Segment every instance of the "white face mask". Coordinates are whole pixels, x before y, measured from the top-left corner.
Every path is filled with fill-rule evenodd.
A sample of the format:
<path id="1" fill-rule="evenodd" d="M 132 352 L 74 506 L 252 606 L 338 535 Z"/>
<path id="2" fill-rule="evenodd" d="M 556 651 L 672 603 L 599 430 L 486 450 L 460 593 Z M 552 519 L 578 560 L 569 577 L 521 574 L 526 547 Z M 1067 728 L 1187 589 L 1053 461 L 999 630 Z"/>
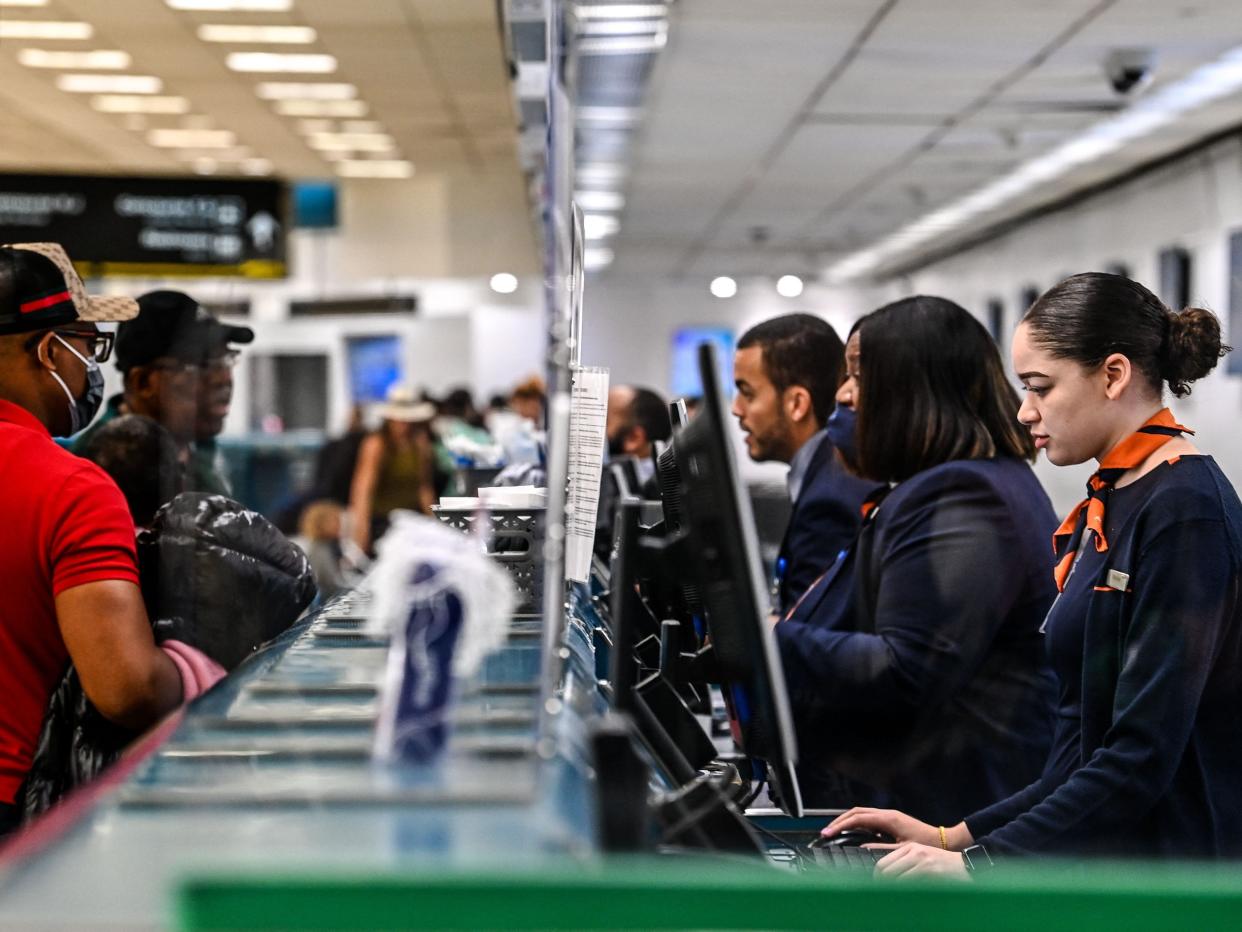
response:
<path id="1" fill-rule="evenodd" d="M 87 385 L 82 398 L 75 398 L 62 378 L 53 370 L 48 370 L 65 393 L 68 400 L 71 421 L 69 433 L 65 436 L 73 436 L 90 423 L 98 412 L 103 400 L 104 377 L 96 360 L 82 355 L 58 334 L 53 334 L 54 338 L 82 362 L 86 369 Z"/>

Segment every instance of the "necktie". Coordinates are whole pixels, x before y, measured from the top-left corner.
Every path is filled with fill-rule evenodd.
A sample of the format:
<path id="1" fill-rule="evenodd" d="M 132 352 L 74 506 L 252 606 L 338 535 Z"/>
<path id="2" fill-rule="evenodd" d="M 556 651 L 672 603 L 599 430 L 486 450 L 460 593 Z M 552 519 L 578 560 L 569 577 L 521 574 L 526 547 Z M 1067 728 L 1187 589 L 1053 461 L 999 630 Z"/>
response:
<path id="1" fill-rule="evenodd" d="M 1193 431 L 1175 421 L 1171 412 L 1165 407 L 1135 432 L 1120 442 L 1101 459 L 1099 469 L 1092 475 L 1087 484 L 1087 497 L 1074 508 L 1054 534 L 1053 546 L 1056 563 L 1054 574 L 1059 592 L 1063 591 L 1085 533 L 1088 529 L 1093 533 L 1097 552 L 1107 552 L 1108 546 L 1104 531 L 1105 505 L 1108 493 L 1120 477 L 1146 460 L 1150 455 L 1172 439 Z"/>

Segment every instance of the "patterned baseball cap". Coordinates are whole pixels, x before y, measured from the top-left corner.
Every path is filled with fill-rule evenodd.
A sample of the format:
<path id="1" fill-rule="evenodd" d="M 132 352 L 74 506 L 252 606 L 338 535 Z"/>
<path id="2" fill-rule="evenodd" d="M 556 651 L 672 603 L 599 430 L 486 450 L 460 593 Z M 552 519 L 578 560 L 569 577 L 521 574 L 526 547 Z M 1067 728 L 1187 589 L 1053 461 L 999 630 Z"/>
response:
<path id="1" fill-rule="evenodd" d="M 138 304 L 133 298 L 120 296 L 99 297 L 87 296 L 84 286 L 63 247 L 55 243 L 26 243 L 0 246 L 0 335 L 36 331 L 76 321 L 117 322 L 131 319 L 138 314 Z"/>

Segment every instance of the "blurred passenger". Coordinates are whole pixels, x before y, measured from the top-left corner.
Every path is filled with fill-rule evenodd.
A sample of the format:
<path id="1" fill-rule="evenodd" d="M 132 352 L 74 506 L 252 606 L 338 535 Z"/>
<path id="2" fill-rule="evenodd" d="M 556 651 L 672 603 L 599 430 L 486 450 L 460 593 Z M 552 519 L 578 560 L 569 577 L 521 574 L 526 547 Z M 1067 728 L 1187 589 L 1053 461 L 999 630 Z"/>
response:
<path id="1" fill-rule="evenodd" d="M 106 411 L 92 429 L 75 437 L 71 448 L 79 454 L 85 449 L 94 430 L 121 414 L 139 414 L 153 419 L 170 432 L 187 461 L 186 489 L 228 494 L 228 484 L 215 467 L 215 437 L 221 429 L 231 401 L 233 368 L 238 352 L 229 345 L 251 343 L 254 335 L 250 328 L 221 323 L 189 296 L 175 291 L 154 291 L 139 297 L 140 315 L 118 327 L 116 338 L 117 366 L 124 376 L 124 391 L 108 400 Z"/>
<path id="2" fill-rule="evenodd" d="M 666 442 L 672 434 L 667 404 L 660 396 L 650 389 L 627 385 L 616 385 L 609 390 L 605 432 L 609 456 L 612 461 L 622 456 L 633 459 L 640 487 L 654 478 L 655 466 L 653 457 L 656 442 Z"/>
<path id="3" fill-rule="evenodd" d="M 859 539 L 788 611 L 775 629 L 798 733 L 804 798 L 815 807 L 853 802 L 899 806 L 932 821 L 995 802 L 1036 780 L 1047 754 L 1051 733 L 1052 677 L 1045 664 L 1040 626 L 1057 592 L 1047 571 L 1047 542 L 1057 519 L 1031 467 L 1035 444 L 1017 422 L 1019 399 L 1006 378 L 997 347 L 984 327 L 960 306 L 940 298 L 921 296 L 890 304 L 859 320 L 848 339 L 846 380 L 838 391 L 836 418 L 856 416 L 856 429 L 839 437 L 857 471 L 872 482 L 889 483 L 869 499 Z"/>
<path id="4" fill-rule="evenodd" d="M 86 694 L 106 719 L 129 728 L 146 728 L 183 700 L 183 682 L 176 659 L 156 645 L 140 591 L 133 520 L 118 486 L 97 466 L 56 446 L 51 436 L 69 437 L 90 423 L 103 399 L 100 365 L 111 353 L 112 336 L 98 332 L 98 322 L 129 320 L 139 312 L 130 298 L 89 298 L 63 249 L 52 243 L 0 247 L 0 484 L 4 497 L 4 553 L 0 565 L 0 589 L 6 594 L 0 609 L 0 696 L 0 834 L 15 826 L 19 813 L 14 801 L 32 762 L 48 701 L 70 660 L 77 669 Z"/>
<path id="5" fill-rule="evenodd" d="M 509 404 L 510 409 L 520 416 L 530 421 L 538 428 L 542 428 L 544 421 L 544 411 L 546 403 L 546 391 L 543 379 L 537 376 L 531 376 L 516 386 L 510 395 Z"/>
<path id="6" fill-rule="evenodd" d="M 965 875 L 971 868 L 1011 854 L 1105 855 L 1120 858 L 1237 858 L 1242 855 L 1242 586 L 1242 503 L 1215 461 L 1198 450 L 1164 404 L 1164 385 L 1179 398 L 1213 369 L 1224 352 L 1218 319 L 1197 307 L 1174 313 L 1142 285 L 1116 275 L 1089 273 L 1070 277 L 1045 293 L 1027 312 L 1013 339 L 1013 363 L 1027 393 L 1018 418 L 1055 466 L 1097 461 L 1085 498 L 1055 533 L 1057 601 L 1045 620 L 1047 650 L 1060 684 L 1053 747 L 1041 776 L 1028 787 L 985 809 L 962 809 L 966 819 L 945 829 L 890 810 L 850 811 L 826 830 L 863 826 L 884 829 L 905 844 L 879 864 L 880 873 Z"/>
<path id="7" fill-rule="evenodd" d="M 292 539 L 306 554 L 322 597 L 326 600 L 348 586 L 344 571 L 341 541 L 343 508 L 332 500 L 317 500 L 308 504 L 302 513 L 299 523 L 299 534 Z"/>
<path id="8" fill-rule="evenodd" d="M 349 420 L 344 434 L 327 442 L 317 455 L 312 482 L 312 498 L 329 500 L 343 506 L 349 505 L 350 490 L 360 447 L 367 433 L 361 404 L 354 404 L 351 409 Z"/>
<path id="9" fill-rule="evenodd" d="M 482 419 L 474 404 L 470 391 L 463 386 L 452 390 L 439 402 L 434 427 L 436 442 L 437 465 L 440 471 L 451 477 L 458 468 L 478 465 L 479 454 L 489 450 L 494 443 L 490 433 L 482 427 Z"/>
<path id="10" fill-rule="evenodd" d="M 91 433 L 81 455 L 99 466 L 115 481 L 125 498 L 136 527 L 142 529 L 150 526 L 156 511 L 183 490 L 185 471 L 184 451 L 179 449 L 171 434 L 152 419 L 138 415 L 123 415 L 112 419 Z"/>
<path id="11" fill-rule="evenodd" d="M 400 508 L 428 514 L 435 501 L 434 472 L 434 450 L 430 424 L 435 415 L 435 407 L 428 402 L 415 400 L 413 392 L 399 385 L 389 392 L 388 401 L 378 409 L 382 422 L 378 431 L 368 435 L 362 442 L 351 487 L 350 512 L 352 538 L 362 551 L 372 554 L 374 542 L 387 530 L 389 513 Z"/>
<path id="12" fill-rule="evenodd" d="M 744 433 L 749 456 L 756 461 L 776 461 L 790 464 L 787 482 L 792 511 L 778 555 L 774 583 L 774 608 L 779 612 L 789 608 L 852 541 L 859 528 L 861 504 L 876 485 L 850 475 L 836 459 L 833 443 L 825 429 L 842 374 L 843 345 L 828 322 L 809 314 L 789 314 L 769 320 L 750 329 L 740 338 L 733 365 L 737 391 L 731 409 Z"/>

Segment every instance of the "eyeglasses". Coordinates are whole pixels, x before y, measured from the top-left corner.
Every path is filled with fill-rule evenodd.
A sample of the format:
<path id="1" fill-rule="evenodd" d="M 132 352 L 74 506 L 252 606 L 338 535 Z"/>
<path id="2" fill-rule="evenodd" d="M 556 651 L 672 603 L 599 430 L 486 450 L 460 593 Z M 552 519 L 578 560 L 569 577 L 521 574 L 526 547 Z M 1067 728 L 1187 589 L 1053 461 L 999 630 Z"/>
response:
<path id="1" fill-rule="evenodd" d="M 51 331 L 57 335 L 63 337 L 68 337 L 87 341 L 89 353 L 97 363 L 104 363 L 110 358 L 115 340 L 115 334 L 111 332 L 91 331 L 82 331 L 67 329 Z"/>
<path id="2" fill-rule="evenodd" d="M 235 350 L 230 350 L 218 356 L 212 357 L 201 363 L 175 362 L 157 362 L 150 364 L 149 368 L 159 369 L 177 375 L 196 376 L 203 373 L 220 372 L 233 369 L 241 353 Z"/>

